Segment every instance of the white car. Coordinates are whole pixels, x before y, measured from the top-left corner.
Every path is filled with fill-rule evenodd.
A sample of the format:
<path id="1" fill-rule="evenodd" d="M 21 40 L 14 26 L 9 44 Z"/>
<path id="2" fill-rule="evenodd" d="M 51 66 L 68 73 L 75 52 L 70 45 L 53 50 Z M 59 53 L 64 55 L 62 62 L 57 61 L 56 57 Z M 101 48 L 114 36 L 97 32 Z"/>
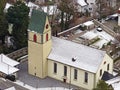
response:
<path id="1" fill-rule="evenodd" d="M 101 32 L 102 30 L 103 29 L 99 27 L 98 26 L 97 31 Z"/>

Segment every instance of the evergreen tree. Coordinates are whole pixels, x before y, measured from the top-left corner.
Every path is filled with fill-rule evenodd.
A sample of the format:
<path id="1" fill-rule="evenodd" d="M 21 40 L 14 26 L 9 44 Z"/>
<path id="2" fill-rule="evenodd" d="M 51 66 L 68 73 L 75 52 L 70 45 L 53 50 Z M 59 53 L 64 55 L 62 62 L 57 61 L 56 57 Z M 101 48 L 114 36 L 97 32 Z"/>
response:
<path id="1" fill-rule="evenodd" d="M 6 0 L 0 0 L 0 39 L 1 39 L 3 44 L 4 44 L 5 38 L 5 36 L 8 32 L 8 23 L 5 17 L 4 11 L 5 3 L 6 5 Z"/>
<path id="2" fill-rule="evenodd" d="M 27 46 L 27 30 L 29 22 L 29 18 L 28 13 L 29 15 L 29 9 L 25 4 L 20 1 L 18 1 L 13 5 L 15 6 L 11 6 L 8 10 L 7 17 L 8 22 L 13 24 L 13 27 L 12 34 L 14 38 L 16 46 L 18 47 L 16 48 L 21 48 L 25 46 Z"/>
<path id="3" fill-rule="evenodd" d="M 97 87 L 92 90 L 115 90 L 111 87 L 113 86 L 110 86 L 106 83 L 104 82 L 106 81 L 100 80 L 97 85 Z"/>
<path id="4" fill-rule="evenodd" d="M 5 35 L 8 34 L 8 23 L 4 15 L 0 15 L 0 40 L 1 38 L 3 45 L 5 42 L 4 43 L 5 40 Z"/>

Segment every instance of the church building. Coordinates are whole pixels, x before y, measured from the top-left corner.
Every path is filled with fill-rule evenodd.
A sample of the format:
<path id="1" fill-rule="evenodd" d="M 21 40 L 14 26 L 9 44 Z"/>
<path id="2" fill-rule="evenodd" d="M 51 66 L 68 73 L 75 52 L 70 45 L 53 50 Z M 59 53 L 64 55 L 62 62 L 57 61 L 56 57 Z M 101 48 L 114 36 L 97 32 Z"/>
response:
<path id="1" fill-rule="evenodd" d="M 51 34 L 51 29 L 48 18 L 47 14 L 39 10 L 35 10 L 35 8 L 32 12 L 32 13 L 28 30 L 28 70 L 29 74 L 36 76 L 43 79 L 47 77 L 47 76 L 63 82 L 63 83 L 67 83 L 80 87 L 90 90 L 92 90 L 97 84 L 97 83 L 102 77 L 105 71 L 111 74 L 112 74 L 113 70 L 113 60 L 107 55 L 105 51 L 103 51 L 96 49 L 80 44 L 75 43 L 71 41 L 64 40 L 57 37 L 52 37 Z"/>

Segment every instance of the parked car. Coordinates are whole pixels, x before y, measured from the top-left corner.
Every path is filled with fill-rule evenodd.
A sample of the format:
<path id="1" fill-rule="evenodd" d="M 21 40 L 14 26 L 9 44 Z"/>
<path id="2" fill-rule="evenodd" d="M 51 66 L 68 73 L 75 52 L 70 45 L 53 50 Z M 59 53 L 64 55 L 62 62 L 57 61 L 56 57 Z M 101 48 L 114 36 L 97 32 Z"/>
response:
<path id="1" fill-rule="evenodd" d="M 13 75 L 8 75 L 4 78 L 11 80 L 11 81 L 15 81 L 15 76 Z"/>
<path id="2" fill-rule="evenodd" d="M 98 26 L 97 31 L 101 32 L 102 30 L 103 29 L 99 27 Z"/>

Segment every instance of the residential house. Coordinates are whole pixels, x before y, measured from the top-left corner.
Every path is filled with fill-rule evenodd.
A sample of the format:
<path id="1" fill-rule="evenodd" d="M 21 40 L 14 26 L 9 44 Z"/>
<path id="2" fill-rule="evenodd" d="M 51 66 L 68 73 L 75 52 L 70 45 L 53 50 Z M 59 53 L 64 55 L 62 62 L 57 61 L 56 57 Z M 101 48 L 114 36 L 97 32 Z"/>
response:
<path id="1" fill-rule="evenodd" d="M 35 2 L 39 4 L 43 4 L 50 1 L 54 1 L 52 0 L 35 0 Z"/>
<path id="2" fill-rule="evenodd" d="M 78 12 L 84 12 L 82 13 L 86 12 L 87 8 L 87 3 L 83 0 L 77 0 L 77 6 L 78 10 L 77 8 Z"/>
<path id="3" fill-rule="evenodd" d="M 11 59 L 5 55 L 4 54 L 0 54 L 0 76 L 5 77 L 8 75 L 15 75 L 17 78 L 17 73 L 15 73 L 19 71 L 19 70 L 16 66 L 20 63 L 16 61 Z"/>
<path id="4" fill-rule="evenodd" d="M 115 8 L 117 3 L 117 1 L 115 0 L 107 0 L 106 3 L 107 6 Z"/>

